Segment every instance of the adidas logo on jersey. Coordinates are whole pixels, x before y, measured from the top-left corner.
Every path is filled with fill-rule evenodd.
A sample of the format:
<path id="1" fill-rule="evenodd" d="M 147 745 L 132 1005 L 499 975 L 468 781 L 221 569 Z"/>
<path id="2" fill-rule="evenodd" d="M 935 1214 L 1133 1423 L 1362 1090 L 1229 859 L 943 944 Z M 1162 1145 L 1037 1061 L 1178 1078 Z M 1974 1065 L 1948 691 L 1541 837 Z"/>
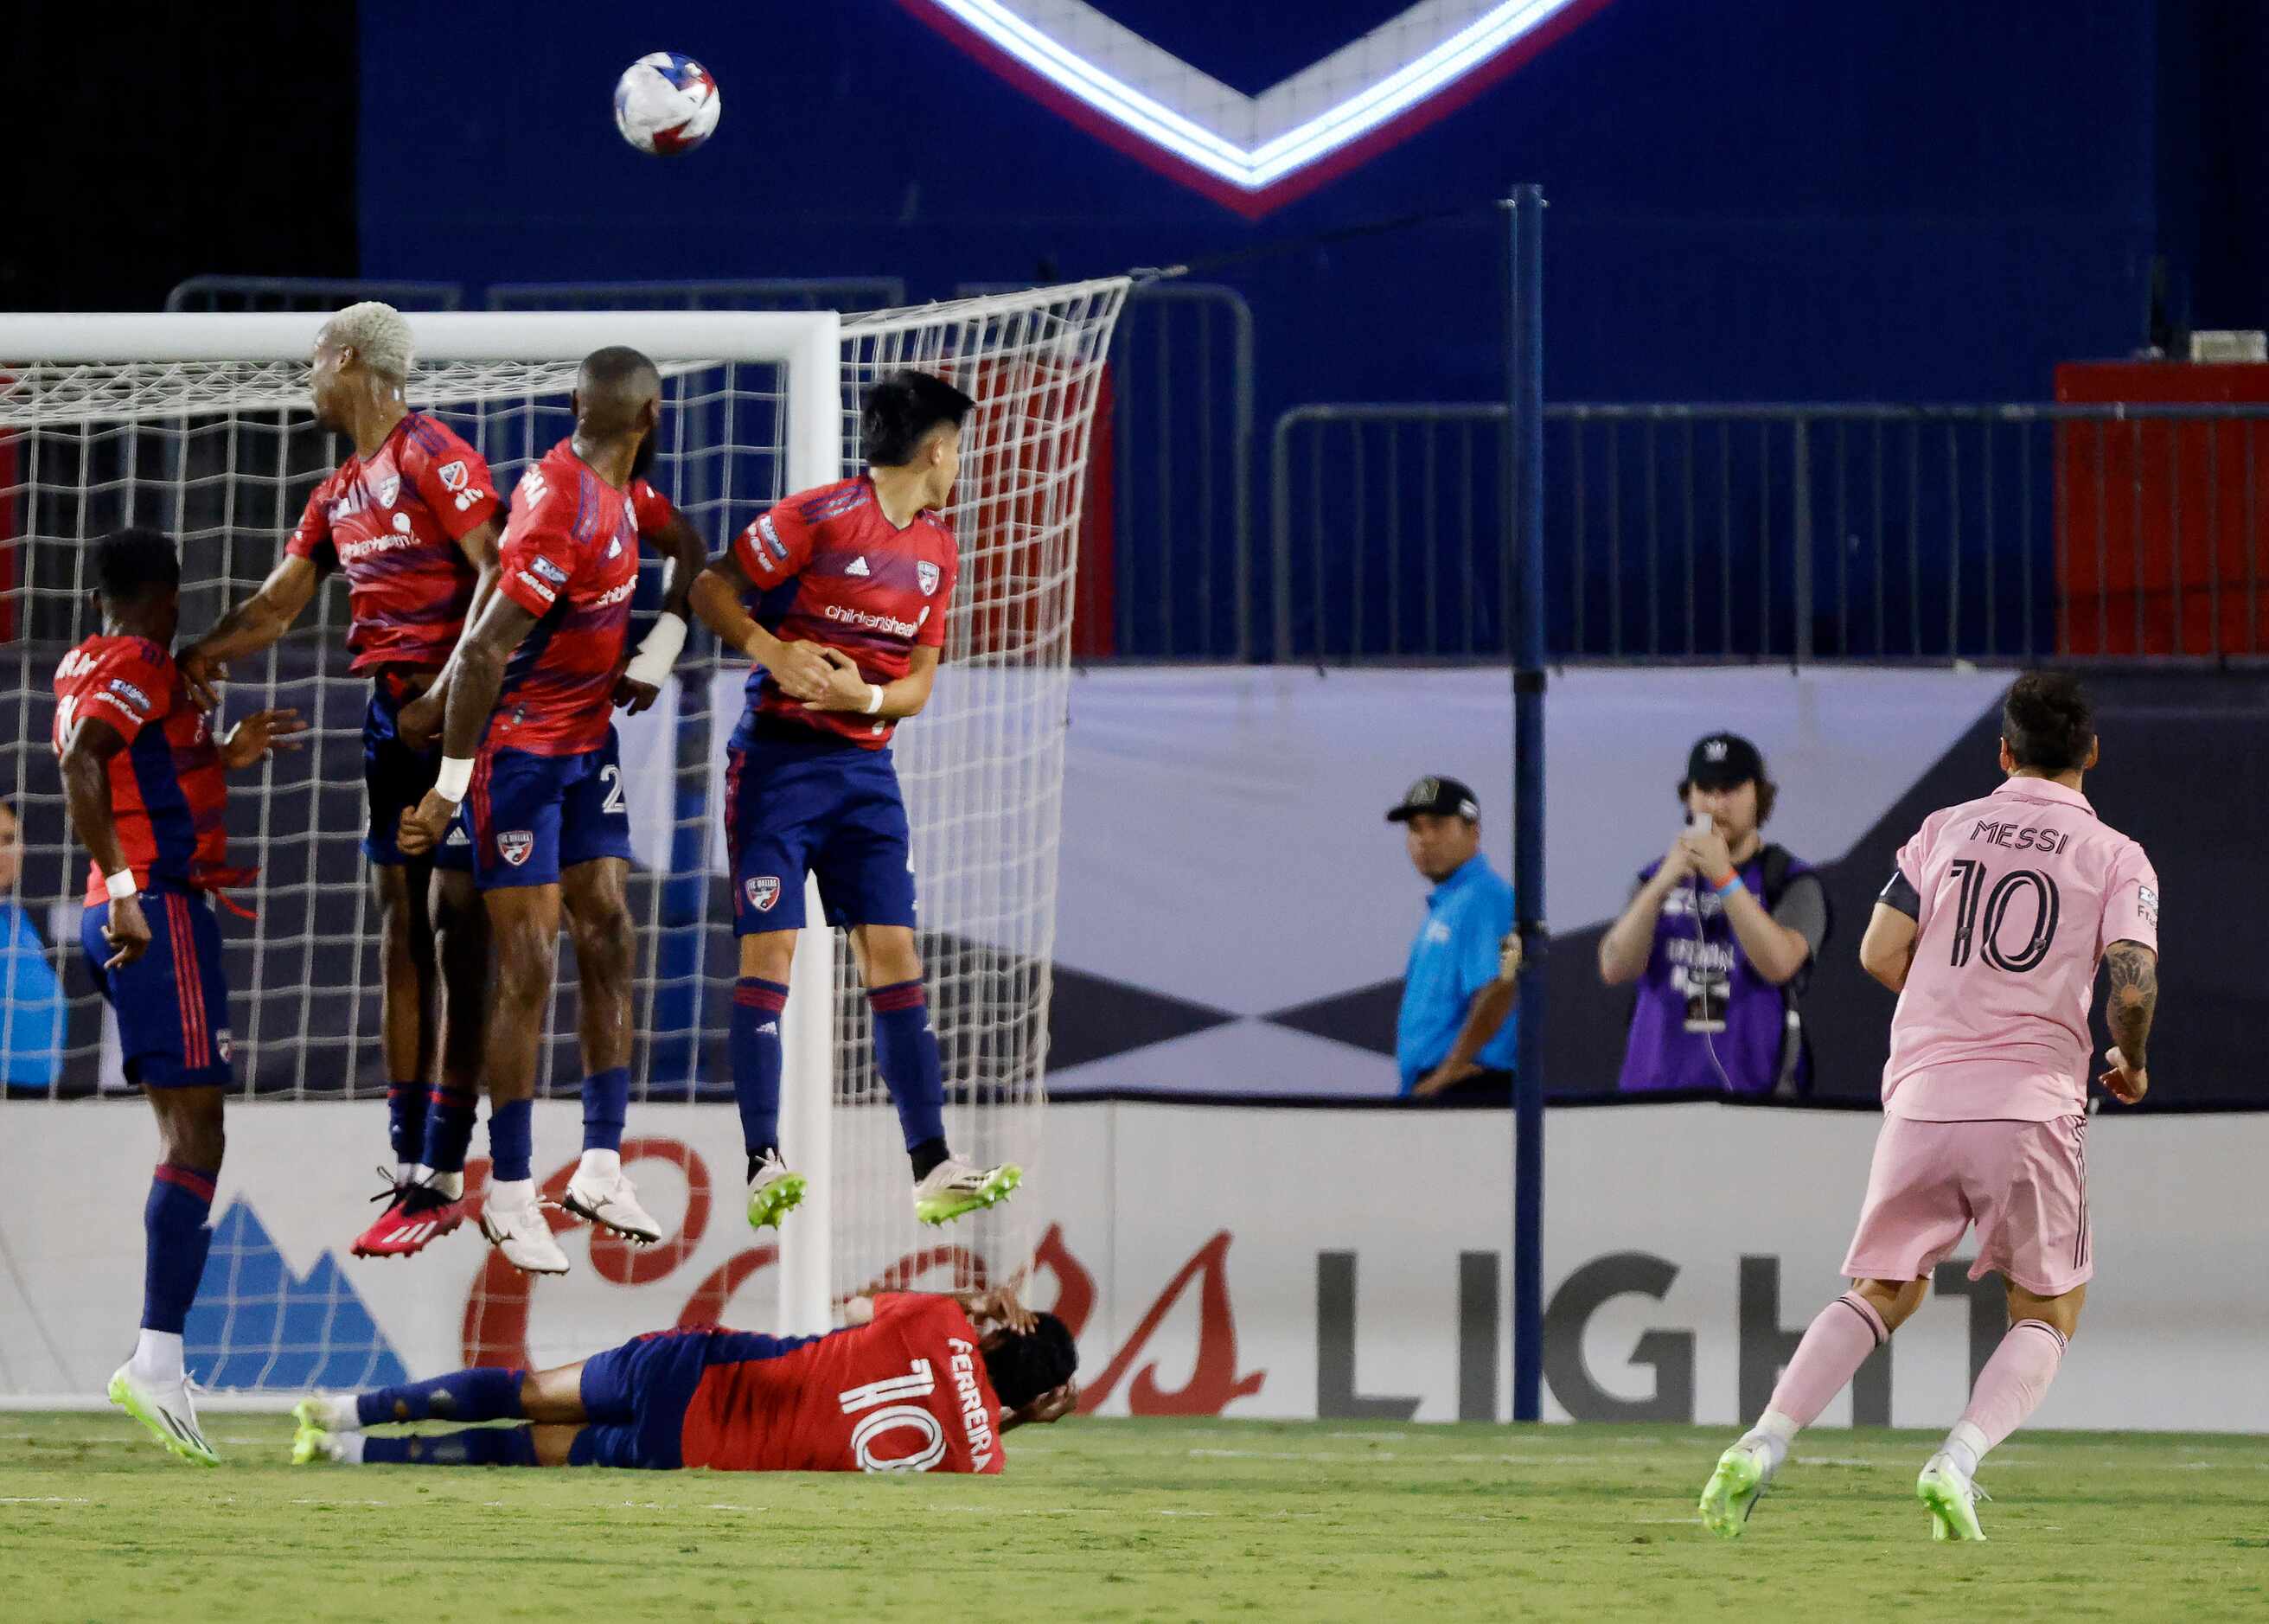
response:
<path id="1" fill-rule="evenodd" d="M 865 578 L 870 576 L 870 572 L 863 556 L 856 556 L 845 571 L 846 575 Z"/>

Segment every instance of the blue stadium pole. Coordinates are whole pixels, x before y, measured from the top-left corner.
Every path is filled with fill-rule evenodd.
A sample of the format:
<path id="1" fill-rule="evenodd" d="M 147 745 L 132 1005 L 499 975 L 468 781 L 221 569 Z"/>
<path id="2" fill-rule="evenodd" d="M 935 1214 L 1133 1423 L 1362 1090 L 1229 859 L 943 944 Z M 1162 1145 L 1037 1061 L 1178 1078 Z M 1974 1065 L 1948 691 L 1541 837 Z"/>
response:
<path id="1" fill-rule="evenodd" d="M 1544 197 L 1540 185 L 1518 185 L 1509 201 L 1508 434 L 1504 511 L 1517 565 L 1512 593 L 1513 712 L 1512 822 L 1516 925 L 1526 949 L 1519 990 L 1514 1104 L 1512 1282 L 1512 1416 L 1517 1422 L 1541 1419 L 1543 1306 L 1542 1185 L 1545 904 L 1544 705 L 1546 673 L 1544 579 L 1541 255 Z"/>

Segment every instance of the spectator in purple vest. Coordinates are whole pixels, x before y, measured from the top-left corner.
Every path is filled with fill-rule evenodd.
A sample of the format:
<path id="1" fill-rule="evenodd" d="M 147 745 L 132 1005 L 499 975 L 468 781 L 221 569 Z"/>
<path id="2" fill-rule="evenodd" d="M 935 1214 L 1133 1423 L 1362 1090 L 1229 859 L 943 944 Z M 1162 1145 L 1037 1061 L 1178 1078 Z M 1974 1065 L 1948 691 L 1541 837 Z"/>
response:
<path id="1" fill-rule="evenodd" d="M 1690 820 L 1660 860 L 1640 872 L 1630 904 L 1600 940 L 1600 977 L 1609 985 L 1636 985 L 1620 1090 L 1706 1089 L 1789 1098 L 1810 1091 L 1810 1065 L 1795 1000 L 1830 928 L 1827 894 L 1816 872 L 1760 836 L 1778 794 L 1755 745 L 1735 734 L 1718 732 L 1696 742 L 1676 793 Z"/>

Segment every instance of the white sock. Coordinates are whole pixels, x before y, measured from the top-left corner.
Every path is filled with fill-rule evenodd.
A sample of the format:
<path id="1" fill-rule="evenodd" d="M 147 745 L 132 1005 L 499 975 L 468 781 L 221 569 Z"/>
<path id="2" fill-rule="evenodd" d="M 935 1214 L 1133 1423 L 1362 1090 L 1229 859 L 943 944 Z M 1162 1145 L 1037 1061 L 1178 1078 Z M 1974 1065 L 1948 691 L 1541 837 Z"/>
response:
<path id="1" fill-rule="evenodd" d="M 408 1185 L 420 1182 L 427 1170 L 418 1164 L 411 1163 L 397 1163 L 396 1185 Z"/>
<path id="2" fill-rule="evenodd" d="M 425 1174 L 425 1180 L 439 1193 L 452 1200 L 460 1199 L 463 1193 L 463 1175 L 462 1170 L 447 1172 L 421 1170 Z"/>
<path id="3" fill-rule="evenodd" d="M 356 1394 L 350 1393 L 317 1394 L 324 1430 L 340 1434 L 359 1432 L 360 1424 Z"/>
<path id="4" fill-rule="evenodd" d="M 183 1340 L 181 1333 L 169 1333 L 142 1328 L 129 1367 L 136 1377 L 155 1386 L 179 1384 L 184 1379 Z"/>
<path id="5" fill-rule="evenodd" d="M 536 1188 L 532 1177 L 520 1180 L 495 1180 L 490 1184 L 487 1201 L 499 1211 L 514 1212 L 532 1207 L 536 1202 Z"/>
<path id="6" fill-rule="evenodd" d="M 1983 1431 L 1973 1423 L 1965 1421 L 1955 1423 L 1941 1447 L 1941 1452 L 1951 1458 L 1967 1477 L 1974 1477 L 1983 1457 L 1990 1446 Z"/>
<path id="7" fill-rule="evenodd" d="M 586 1148 L 581 1152 L 578 1170 L 579 1176 L 610 1181 L 619 1176 L 621 1169 L 619 1151 L 597 1148 Z"/>
<path id="8" fill-rule="evenodd" d="M 333 1459 L 337 1463 L 359 1465 L 364 1463 L 365 1436 L 358 1431 L 333 1436 L 329 1440 L 329 1450 Z"/>
<path id="9" fill-rule="evenodd" d="M 1767 1455 L 1768 1473 L 1776 1472 L 1785 1459 L 1800 1428 L 1794 1420 L 1781 1413 L 1768 1409 L 1741 1441 L 1762 1447 Z"/>

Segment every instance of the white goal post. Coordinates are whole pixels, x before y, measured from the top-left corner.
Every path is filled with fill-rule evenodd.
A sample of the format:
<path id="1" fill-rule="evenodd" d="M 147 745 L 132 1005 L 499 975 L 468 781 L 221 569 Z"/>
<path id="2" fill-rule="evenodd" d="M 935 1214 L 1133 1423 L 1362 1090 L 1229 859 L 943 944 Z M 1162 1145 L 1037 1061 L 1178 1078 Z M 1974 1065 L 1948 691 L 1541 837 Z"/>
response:
<path id="1" fill-rule="evenodd" d="M 897 741 L 912 823 L 935 1019 L 946 1052 L 950 1135 L 961 1154 L 1037 1153 L 1044 1071 L 1071 594 L 1090 430 L 1123 278 L 850 317 L 821 312 L 407 312 L 418 357 L 408 395 L 482 448 L 502 489 L 566 430 L 565 396 L 581 356 L 608 343 L 636 346 L 662 367 L 667 388 L 656 479 L 717 551 L 768 502 L 858 467 L 856 402 L 866 386 L 903 365 L 936 369 L 979 399 L 951 513 L 965 561 L 936 698 Z M 48 747 L 48 679 L 61 652 L 85 634 L 86 544 L 122 522 L 155 523 L 182 544 L 185 640 L 264 576 L 314 481 L 344 453 L 307 422 L 307 365 L 321 313 L 0 315 L 0 789 L 26 821 L 26 903 L 42 905 L 68 1008 L 56 1078 L 47 1089 L 11 1088 L 0 1113 L 0 1163 L 29 1174 L 52 1101 L 59 1121 L 129 1107 L 67 1103 L 98 1093 L 107 1038 L 64 928 L 85 858 L 71 849 Z M 292 703 L 316 723 L 307 760 L 270 762 L 233 786 L 232 853 L 264 864 L 255 921 L 225 926 L 241 1095 L 263 1099 L 366 1098 L 376 1084 L 374 918 L 360 881 L 359 682 L 346 674 L 344 594 L 328 590 L 276 650 L 233 673 L 229 706 Z M 782 1134 L 812 1192 L 780 1236 L 777 1330 L 818 1332 L 851 1291 L 941 1268 L 960 1280 L 1006 1273 L 1031 1260 L 1046 1199 L 1044 1167 L 1012 1206 L 960 1227 L 971 1239 L 949 1259 L 930 1256 L 914 1229 L 898 1130 L 865 1058 L 866 1016 L 843 945 L 813 928 L 798 950 L 787 1018 Z M 669 1120 L 657 1101 L 730 1099 L 719 1000 L 731 997 L 729 919 L 719 916 L 719 764 L 743 675 L 698 636 L 638 749 L 625 724 L 625 763 L 641 874 L 632 1137 Z M 232 1147 L 214 1223 L 240 1186 L 272 1250 L 345 1249 L 312 1192 L 271 1179 Z M 29 1263 L 43 1237 L 0 1215 L 0 1307 L 69 1319 Z M 539 1073 L 539 1092 L 573 1096 L 573 973 L 566 953 Z M 722 1224 L 738 1224 L 739 1150 L 702 1111 Z M 383 1143 L 381 1111 L 293 1110 L 375 1149 Z M 0 1334 L 0 1395 L 55 1389 L 55 1378 L 19 1376 Z M 393 1327 L 373 1302 L 380 1342 L 424 1347 L 433 1326 Z M 137 1188 L 87 1184 L 88 1199 L 133 1207 Z M 277 1344 L 304 1351 L 277 1304 Z M 229 1336 L 258 1314 L 232 1301 Z M 539 1143 L 540 1178 L 558 1147 Z M 366 1163 L 328 1170 L 338 1184 Z"/>

